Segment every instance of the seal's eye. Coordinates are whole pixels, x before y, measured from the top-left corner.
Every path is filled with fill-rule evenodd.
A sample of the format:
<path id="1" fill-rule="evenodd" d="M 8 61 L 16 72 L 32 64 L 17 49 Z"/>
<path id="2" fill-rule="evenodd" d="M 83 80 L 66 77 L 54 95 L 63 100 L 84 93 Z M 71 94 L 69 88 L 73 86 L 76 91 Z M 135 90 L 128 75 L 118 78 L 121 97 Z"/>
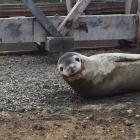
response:
<path id="1" fill-rule="evenodd" d="M 63 67 L 60 67 L 60 71 L 63 71 Z"/>
<path id="2" fill-rule="evenodd" d="M 80 59 L 77 57 L 74 59 L 78 62 L 80 62 Z"/>

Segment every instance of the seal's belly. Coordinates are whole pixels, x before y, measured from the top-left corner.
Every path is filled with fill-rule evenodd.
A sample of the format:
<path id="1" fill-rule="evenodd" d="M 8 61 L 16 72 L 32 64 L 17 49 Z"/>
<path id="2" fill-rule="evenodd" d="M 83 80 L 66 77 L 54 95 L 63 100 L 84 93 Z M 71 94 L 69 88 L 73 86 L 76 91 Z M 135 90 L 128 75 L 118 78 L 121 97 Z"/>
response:
<path id="1" fill-rule="evenodd" d="M 128 92 L 134 90 L 140 90 L 140 60 L 139 62 L 129 63 L 122 63 L 122 65 L 116 66 L 116 68 L 109 74 L 105 77 L 102 83 L 102 88 L 113 93 L 124 92 Z"/>
<path id="2" fill-rule="evenodd" d="M 93 80 L 87 79 L 89 80 L 85 79 L 82 78 L 82 79 L 77 80 L 72 82 L 68 82 L 68 83 L 76 92 L 85 97 L 94 97 L 99 96 L 100 92 L 101 94 L 102 92 L 99 86 L 98 85 L 94 85 L 92 81 Z"/>
<path id="3" fill-rule="evenodd" d="M 91 74 L 90 78 L 85 77 L 85 78 L 83 77 L 80 79 L 69 83 L 72 88 L 77 92 L 83 96 L 90 97 L 95 97 L 108 96 L 117 94 L 130 92 L 136 90 L 140 90 L 140 61 L 139 63 L 135 62 L 131 63 L 124 63 L 117 65 L 116 66 L 110 73 L 101 78 L 102 79 L 100 82 L 96 83 L 94 83 L 95 77 L 94 78 Z"/>

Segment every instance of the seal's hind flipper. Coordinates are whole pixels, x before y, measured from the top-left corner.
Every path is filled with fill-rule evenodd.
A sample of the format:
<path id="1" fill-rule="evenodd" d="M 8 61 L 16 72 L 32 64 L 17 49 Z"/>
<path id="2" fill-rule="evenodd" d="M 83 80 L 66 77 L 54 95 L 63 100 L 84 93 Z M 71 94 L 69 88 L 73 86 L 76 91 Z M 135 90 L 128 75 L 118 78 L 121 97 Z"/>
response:
<path id="1" fill-rule="evenodd" d="M 131 58 L 125 58 L 121 57 L 116 60 L 114 61 L 117 62 L 131 62 L 140 61 L 140 58 L 135 58 L 137 59 Z"/>

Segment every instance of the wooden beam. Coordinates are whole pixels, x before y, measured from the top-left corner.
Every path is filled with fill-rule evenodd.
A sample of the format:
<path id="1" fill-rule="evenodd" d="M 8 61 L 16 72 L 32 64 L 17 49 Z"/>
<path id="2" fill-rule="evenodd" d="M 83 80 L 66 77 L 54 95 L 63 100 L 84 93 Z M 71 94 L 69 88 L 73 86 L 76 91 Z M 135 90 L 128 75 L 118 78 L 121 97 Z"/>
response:
<path id="1" fill-rule="evenodd" d="M 138 5 L 138 0 L 126 0 L 125 11 L 126 14 L 136 14 L 137 13 Z"/>
<path id="2" fill-rule="evenodd" d="M 136 15 L 88 15 L 84 16 L 84 15 L 79 17 L 79 18 L 74 25 L 72 31 L 71 29 L 68 35 L 73 36 L 76 41 L 97 40 L 112 40 L 117 39 L 115 40 L 126 39 L 135 39 L 135 38 L 137 34 L 137 26 Z M 0 42 L 3 43 L 8 43 L 29 42 L 45 42 L 46 40 L 47 34 L 43 28 L 41 26 L 36 20 L 35 18 L 19 17 L 14 17 L 10 18 L 0 18 Z M 48 18 L 54 25 L 57 28 L 61 22 L 66 18 L 64 17 L 56 17 L 53 16 Z"/>
<path id="3" fill-rule="evenodd" d="M 83 12 L 89 4 L 91 1 L 92 0 L 78 0 L 74 7 L 72 9 L 61 24 L 60 25 L 58 28 L 58 32 L 59 30 L 62 35 L 68 34 L 67 33 L 72 27 L 74 23 L 79 17 Z"/>
<path id="4" fill-rule="evenodd" d="M 140 0 L 138 0 L 138 9 L 137 13 L 138 19 L 138 24 L 137 37 L 137 45 L 140 46 Z"/>
<path id="5" fill-rule="evenodd" d="M 72 7 L 72 0 L 66 0 L 67 13 L 69 13 L 71 11 Z"/>
<path id="6" fill-rule="evenodd" d="M 88 15 L 92 15 L 113 14 L 124 14 L 125 10 L 124 11 L 125 3 L 123 2 L 112 2 L 110 1 L 106 2 L 92 1 L 86 9 L 85 12 Z M 23 16 L 25 16 L 29 17 L 33 16 L 29 10 L 22 4 L 0 4 L 0 15 L 1 19 L 3 17 Z M 66 16 L 67 14 L 67 10 L 65 4 L 66 3 L 46 3 L 42 4 L 39 4 L 37 5 L 46 16 L 52 16 L 56 14 L 63 16 Z"/>
<path id="7" fill-rule="evenodd" d="M 60 37 L 62 35 L 56 30 L 58 29 L 54 27 L 54 26 L 49 19 L 45 16 L 43 12 L 40 11 L 40 10 L 32 0 L 22 0 L 24 3 L 29 9 L 32 13 L 37 19 L 42 26 L 46 31 L 47 32 L 52 36 L 56 37 Z"/>

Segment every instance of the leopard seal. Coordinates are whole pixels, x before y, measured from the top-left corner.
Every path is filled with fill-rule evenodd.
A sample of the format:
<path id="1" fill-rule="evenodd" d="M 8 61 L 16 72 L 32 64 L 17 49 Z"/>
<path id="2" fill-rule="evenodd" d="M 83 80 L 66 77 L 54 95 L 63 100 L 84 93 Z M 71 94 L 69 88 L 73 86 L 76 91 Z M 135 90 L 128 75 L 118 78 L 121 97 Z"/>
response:
<path id="1" fill-rule="evenodd" d="M 67 52 L 60 57 L 57 64 L 58 71 L 59 71 L 63 78 L 76 92 L 85 97 L 97 97 L 110 96 L 123 93 L 140 90 L 140 54 L 117 53 L 103 53 L 90 56 L 89 57 L 75 52 Z"/>

